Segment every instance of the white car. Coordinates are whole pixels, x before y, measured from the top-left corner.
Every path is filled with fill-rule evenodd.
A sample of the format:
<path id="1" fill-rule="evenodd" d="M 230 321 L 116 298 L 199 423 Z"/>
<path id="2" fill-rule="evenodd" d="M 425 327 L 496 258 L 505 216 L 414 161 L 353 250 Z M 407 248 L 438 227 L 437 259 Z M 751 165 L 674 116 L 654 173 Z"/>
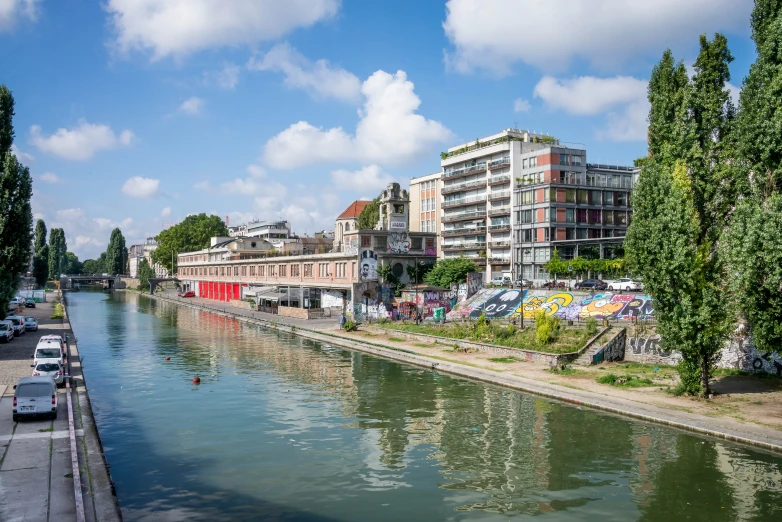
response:
<path id="1" fill-rule="evenodd" d="M 616 290 L 635 291 L 639 290 L 639 284 L 636 282 L 628 278 L 622 278 L 608 283 L 608 290 L 611 291 Z"/>
<path id="2" fill-rule="evenodd" d="M 15 337 L 14 333 L 13 324 L 9 321 L 0 321 L 0 340 L 5 343 L 10 342 Z"/>
<path id="3" fill-rule="evenodd" d="M 36 318 L 31 316 L 25 316 L 24 318 L 25 330 L 28 331 L 37 331 L 38 329 L 38 322 Z"/>
<path id="4" fill-rule="evenodd" d="M 5 318 L 5 321 L 10 321 L 13 325 L 14 332 L 15 336 L 20 336 L 25 333 L 25 324 L 23 316 L 10 315 Z"/>
<path id="5" fill-rule="evenodd" d="M 45 335 L 40 338 L 38 343 L 39 345 L 44 342 L 49 343 L 57 343 L 60 347 L 64 358 L 67 356 L 64 342 L 62 336 L 58 335 L 48 334 L 50 335 Z"/>
<path id="6" fill-rule="evenodd" d="M 23 377 L 14 388 L 14 392 L 12 416 L 14 422 L 18 422 L 20 417 L 27 416 L 47 415 L 56 420 L 58 399 L 56 385 L 54 381 L 51 377 Z"/>
<path id="7" fill-rule="evenodd" d="M 42 362 L 35 366 L 32 375 L 34 377 L 52 377 L 57 385 L 61 385 L 64 380 L 62 366 L 56 363 Z"/>
<path id="8" fill-rule="evenodd" d="M 55 342 L 41 342 L 36 347 L 34 355 L 32 356 L 34 360 L 33 365 L 36 366 L 40 363 L 44 362 L 47 363 L 58 363 L 61 367 L 64 363 L 63 353 L 59 345 Z"/>
<path id="9" fill-rule="evenodd" d="M 492 284 L 496 286 L 505 286 L 510 284 L 510 278 L 507 276 L 497 276 L 493 278 L 492 277 L 491 284 Z"/>

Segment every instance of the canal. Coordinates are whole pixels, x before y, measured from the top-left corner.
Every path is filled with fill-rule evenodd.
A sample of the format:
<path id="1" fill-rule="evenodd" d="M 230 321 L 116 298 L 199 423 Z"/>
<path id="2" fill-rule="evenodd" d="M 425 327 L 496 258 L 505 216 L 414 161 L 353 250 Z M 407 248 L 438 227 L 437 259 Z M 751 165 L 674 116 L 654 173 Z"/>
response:
<path id="1" fill-rule="evenodd" d="M 541 516 L 548 520 L 725 520 L 782 521 L 782 458 L 768 453 L 494 387 L 404 365 L 127 292 L 80 292 L 67 294 L 68 312 L 78 342 L 95 416 L 125 520 L 189 520 L 383 521 L 502 520 Z M 191 383 L 198 374 L 201 385 Z"/>

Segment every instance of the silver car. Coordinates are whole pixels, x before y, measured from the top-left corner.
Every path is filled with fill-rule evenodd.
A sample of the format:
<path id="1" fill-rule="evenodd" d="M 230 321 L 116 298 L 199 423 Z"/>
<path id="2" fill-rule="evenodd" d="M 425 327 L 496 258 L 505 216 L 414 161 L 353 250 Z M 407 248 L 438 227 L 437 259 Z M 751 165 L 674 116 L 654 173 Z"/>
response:
<path id="1" fill-rule="evenodd" d="M 37 331 L 38 329 L 38 322 L 36 318 L 34 317 L 29 316 L 25 316 L 24 319 L 25 330 L 28 331 Z"/>
<path id="2" fill-rule="evenodd" d="M 21 417 L 46 415 L 56 420 L 58 399 L 56 385 L 52 377 L 25 377 L 19 380 L 18 384 L 14 386 L 14 392 L 12 416 L 14 422 L 18 422 Z"/>
<path id="3" fill-rule="evenodd" d="M 0 340 L 5 343 L 9 342 L 14 339 L 14 334 L 13 323 L 9 321 L 0 321 Z"/>
<path id="4" fill-rule="evenodd" d="M 57 363 L 47 362 L 39 362 L 34 368 L 32 375 L 34 377 L 50 377 L 54 379 L 56 384 L 60 385 L 64 382 L 63 369 L 61 365 Z"/>

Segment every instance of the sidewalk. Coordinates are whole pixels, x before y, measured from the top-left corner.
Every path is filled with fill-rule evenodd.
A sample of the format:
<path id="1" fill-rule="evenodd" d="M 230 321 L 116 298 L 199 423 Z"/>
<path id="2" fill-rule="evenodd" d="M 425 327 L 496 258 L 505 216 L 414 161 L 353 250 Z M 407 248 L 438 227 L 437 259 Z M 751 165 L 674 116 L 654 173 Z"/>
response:
<path id="1" fill-rule="evenodd" d="M 526 377 L 510 371 L 509 365 L 485 364 L 478 365 L 455 360 L 453 355 L 443 353 L 443 344 L 437 348 L 408 343 L 392 342 L 373 334 L 346 333 L 338 329 L 336 320 L 307 320 L 290 318 L 238 308 L 202 298 L 181 298 L 157 293 L 156 298 L 268 325 L 272 327 L 316 340 L 404 362 L 551 398 L 598 409 L 650 422 L 658 423 L 688 431 L 754 446 L 782 453 L 782 431 L 722 416 L 691 413 L 684 409 L 646 403 L 647 395 L 641 390 L 633 393 L 605 386 L 600 389 L 601 393 L 580 389 L 569 383 L 564 385 Z M 539 375 L 543 372 L 529 371 L 529 375 Z M 671 398 L 683 402 L 689 399 Z M 533 363 L 519 363 L 526 366 Z"/>

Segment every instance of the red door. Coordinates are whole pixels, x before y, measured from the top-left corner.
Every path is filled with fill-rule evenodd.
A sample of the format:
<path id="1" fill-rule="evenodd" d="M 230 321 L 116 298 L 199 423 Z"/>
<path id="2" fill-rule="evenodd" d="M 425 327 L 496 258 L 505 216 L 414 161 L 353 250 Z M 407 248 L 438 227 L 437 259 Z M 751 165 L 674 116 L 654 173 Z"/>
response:
<path id="1" fill-rule="evenodd" d="M 240 284 L 235 284 L 234 287 L 234 299 L 236 300 L 240 300 L 241 298 L 241 289 Z"/>

